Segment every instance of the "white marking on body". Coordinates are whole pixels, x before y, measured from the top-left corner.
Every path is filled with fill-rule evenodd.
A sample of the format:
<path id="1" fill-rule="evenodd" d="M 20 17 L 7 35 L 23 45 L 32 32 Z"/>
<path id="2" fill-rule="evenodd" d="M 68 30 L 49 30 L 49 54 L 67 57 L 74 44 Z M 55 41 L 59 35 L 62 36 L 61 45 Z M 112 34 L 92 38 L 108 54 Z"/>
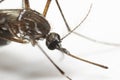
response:
<path id="1" fill-rule="evenodd" d="M 20 14 L 18 18 L 19 22 L 20 21 L 23 15 L 26 11 L 27 10 L 23 10 Z"/>

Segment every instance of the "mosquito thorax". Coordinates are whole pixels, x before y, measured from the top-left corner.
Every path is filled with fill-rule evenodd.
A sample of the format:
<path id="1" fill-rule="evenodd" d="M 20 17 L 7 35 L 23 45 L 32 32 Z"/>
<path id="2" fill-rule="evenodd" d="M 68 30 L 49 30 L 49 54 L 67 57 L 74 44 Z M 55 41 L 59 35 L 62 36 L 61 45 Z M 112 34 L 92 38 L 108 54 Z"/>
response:
<path id="1" fill-rule="evenodd" d="M 46 44 L 48 48 L 48 49 L 52 50 L 56 49 L 60 47 L 61 39 L 60 40 L 60 35 L 56 33 L 52 33 L 48 34 L 48 36 L 46 38 Z"/>

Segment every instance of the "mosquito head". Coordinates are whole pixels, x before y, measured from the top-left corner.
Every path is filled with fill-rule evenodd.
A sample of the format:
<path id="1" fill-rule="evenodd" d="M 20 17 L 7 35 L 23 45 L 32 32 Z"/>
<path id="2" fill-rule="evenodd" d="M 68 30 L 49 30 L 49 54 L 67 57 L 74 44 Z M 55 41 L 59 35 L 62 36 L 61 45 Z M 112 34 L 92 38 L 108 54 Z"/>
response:
<path id="1" fill-rule="evenodd" d="M 59 48 L 61 44 L 59 43 L 61 43 L 60 36 L 59 34 L 55 33 L 51 33 L 47 36 L 46 40 L 46 44 L 49 49 L 52 50 Z"/>

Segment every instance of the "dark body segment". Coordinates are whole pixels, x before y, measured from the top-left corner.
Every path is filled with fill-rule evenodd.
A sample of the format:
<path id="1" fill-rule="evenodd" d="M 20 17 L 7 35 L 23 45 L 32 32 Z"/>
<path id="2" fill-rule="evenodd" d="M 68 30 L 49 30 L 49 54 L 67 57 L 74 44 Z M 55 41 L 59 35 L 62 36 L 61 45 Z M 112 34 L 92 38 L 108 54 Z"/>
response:
<path id="1" fill-rule="evenodd" d="M 46 37 L 48 34 L 50 30 L 50 26 L 47 20 L 39 13 L 33 10 L 29 9 L 30 10 L 18 9 L 7 9 L 3 10 L 0 10 L 0 45 L 5 45 L 9 39 L 9 38 L 13 38 L 24 41 L 25 40 L 29 41 L 27 42 L 32 42 L 30 41 L 34 42 L 34 40 L 40 40 L 42 38 L 46 38 Z"/>
<path id="2" fill-rule="evenodd" d="M 50 26 L 48 22 L 45 18 L 46 17 L 44 17 L 39 13 L 33 10 L 27 10 L 27 12 L 26 10 L 22 16 L 21 20 L 24 21 L 26 21 L 26 23 L 29 22 L 29 24 L 33 22 L 34 24 L 34 26 L 30 26 L 30 28 L 35 28 L 36 26 L 36 33 L 38 31 L 39 34 L 40 32 L 43 36 L 47 36 L 45 35 L 48 34 L 50 30 Z"/>
<path id="3" fill-rule="evenodd" d="M 20 13 L 20 10 L 0 10 L 0 36 L 8 37 L 12 37 L 12 35 L 8 29 L 7 28 L 7 23 L 12 21 L 16 20 L 18 15 L 20 15 L 17 13 Z M 6 45 L 9 43 L 7 42 L 11 42 L 0 37 L 0 46 Z"/>

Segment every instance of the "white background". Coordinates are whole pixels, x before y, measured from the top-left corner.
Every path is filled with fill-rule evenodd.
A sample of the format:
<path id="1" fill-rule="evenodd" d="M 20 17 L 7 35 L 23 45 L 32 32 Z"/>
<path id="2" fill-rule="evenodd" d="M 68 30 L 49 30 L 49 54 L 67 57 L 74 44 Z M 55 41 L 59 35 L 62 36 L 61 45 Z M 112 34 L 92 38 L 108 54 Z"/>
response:
<path id="1" fill-rule="evenodd" d="M 70 77 L 74 80 L 119 80 L 120 78 L 119 76 L 120 72 L 119 68 L 120 66 L 119 57 L 120 59 L 120 47 L 110 46 L 105 45 L 96 43 L 93 42 L 85 39 L 74 34 L 71 34 L 71 35 L 64 39 L 62 43 L 62 45 L 66 48 L 73 54 L 78 56 L 98 63 L 103 64 L 109 67 L 110 68 L 106 70 L 80 61 L 74 59 L 67 56 L 64 56 L 64 60 L 62 55 L 63 54 L 58 51 L 51 51 L 47 49 L 45 45 L 45 41 L 40 41 L 40 43 L 46 51 L 59 67 L 63 69 L 69 77 Z M 84 35 L 95 39 L 101 41 L 111 42 L 116 43 L 120 43 L 120 31 L 119 25 L 120 27 L 120 22 L 119 0 L 59 0 L 62 9 L 70 27 L 73 28 L 85 17 L 90 7 L 90 6 L 92 2 L 93 6 L 89 15 L 87 19 L 76 31 L 77 32 Z M 53 66 L 37 47 L 32 47 L 31 44 L 24 44 L 14 43 L 14 42 L 9 45 L 4 47 L 0 47 L 0 80 L 68 80 L 63 76 L 61 76 L 54 66 Z M 56 32 L 63 36 L 67 34 L 67 30 L 62 18 L 57 7 L 55 3 L 55 0 L 52 0 L 46 19 L 48 20 L 51 26 L 51 32 Z M 5 0 L 4 2 L 0 3 L 0 7 L 1 9 L 8 8 L 14 8 L 16 9 L 21 8 L 21 0 Z M 32 9 L 36 10 L 41 13 L 42 13 L 46 0 L 30 0 L 31 6 Z"/>

